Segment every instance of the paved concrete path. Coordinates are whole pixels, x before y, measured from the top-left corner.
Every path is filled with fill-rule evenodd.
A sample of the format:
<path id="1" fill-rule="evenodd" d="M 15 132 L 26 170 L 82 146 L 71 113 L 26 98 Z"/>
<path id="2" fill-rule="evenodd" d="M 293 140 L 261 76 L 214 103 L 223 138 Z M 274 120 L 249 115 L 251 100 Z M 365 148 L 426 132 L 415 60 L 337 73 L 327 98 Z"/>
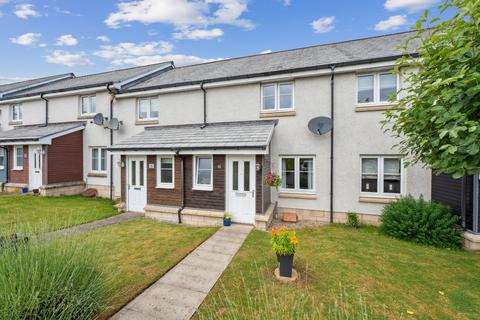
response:
<path id="1" fill-rule="evenodd" d="M 233 225 L 229 227 L 223 227 L 168 272 L 164 276 L 138 296 L 110 319 L 117 320 L 182 320 L 191 318 L 239 249 L 253 227 L 240 225 Z"/>
<path id="2" fill-rule="evenodd" d="M 88 223 L 83 224 L 69 228 L 59 230 L 42 235 L 40 238 L 49 240 L 56 237 L 72 235 L 90 231 L 107 226 L 128 221 L 144 216 L 144 214 L 142 213 L 127 212 L 99 220 Z"/>

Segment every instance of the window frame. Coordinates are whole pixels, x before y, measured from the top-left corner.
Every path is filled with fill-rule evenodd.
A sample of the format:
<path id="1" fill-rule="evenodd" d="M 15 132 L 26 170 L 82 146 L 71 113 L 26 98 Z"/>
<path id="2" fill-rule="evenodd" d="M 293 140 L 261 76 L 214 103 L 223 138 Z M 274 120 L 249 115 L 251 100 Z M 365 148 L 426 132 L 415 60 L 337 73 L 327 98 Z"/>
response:
<path id="1" fill-rule="evenodd" d="M 355 104 L 358 106 L 364 106 L 393 105 L 398 102 L 398 95 L 400 88 L 400 79 L 399 74 L 394 73 L 393 70 L 386 70 L 382 71 L 373 72 L 365 73 L 356 73 L 355 92 Z M 396 82 L 396 90 L 397 98 L 394 102 L 386 101 L 380 101 L 380 76 L 385 74 L 391 74 L 395 76 Z M 358 84 L 359 78 L 364 76 L 373 76 L 373 97 L 375 99 L 371 102 L 358 102 L 359 85 Z"/>
<path id="2" fill-rule="evenodd" d="M 398 155 L 361 155 L 360 158 L 360 179 L 359 183 L 360 189 L 360 195 L 363 196 L 383 198 L 398 198 L 405 194 L 405 174 L 404 161 L 402 156 Z M 393 159 L 400 160 L 400 193 L 385 193 L 384 190 L 384 175 L 385 177 L 384 168 L 384 159 Z M 363 174 L 362 169 L 362 163 L 363 159 L 370 159 L 373 158 L 377 159 L 377 192 L 368 192 L 362 191 L 362 178 Z"/>
<path id="3" fill-rule="evenodd" d="M 261 93 L 261 112 L 263 113 L 276 112 L 285 112 L 294 111 L 295 109 L 295 85 L 294 81 L 282 81 L 284 82 L 262 83 L 260 89 Z M 292 100 L 292 106 L 289 108 L 280 108 L 280 86 L 282 85 L 291 85 L 292 87 L 292 94 L 291 92 Z M 275 90 L 275 105 L 273 109 L 265 109 L 264 106 L 264 87 L 268 87 L 269 86 L 274 86 Z"/>
<path id="4" fill-rule="evenodd" d="M 157 183 L 156 188 L 165 189 L 174 189 L 175 187 L 175 156 L 174 156 L 157 155 L 156 164 L 157 162 L 157 168 L 156 177 Z M 163 159 L 171 159 L 172 161 L 172 182 L 170 183 L 162 183 L 161 180 L 161 171 L 162 173 L 161 160 Z"/>
<path id="5" fill-rule="evenodd" d="M 283 159 L 288 158 L 294 158 L 294 183 L 295 187 L 293 189 L 285 188 L 281 185 L 278 190 L 283 193 L 288 193 L 311 194 L 316 194 L 316 155 L 279 155 L 279 171 L 280 177 L 282 177 L 283 171 Z M 312 159 L 312 170 L 313 168 L 312 177 L 312 183 L 313 189 L 300 189 L 300 160 L 305 158 Z"/>
<path id="6" fill-rule="evenodd" d="M 92 94 L 88 95 L 83 95 L 79 97 L 79 110 L 80 116 L 92 116 L 96 114 L 96 94 Z M 83 100 L 84 98 L 88 98 L 89 102 L 88 108 L 88 112 L 83 113 Z M 95 109 L 92 113 L 92 102 L 91 104 L 92 98 L 95 100 Z"/>
<path id="7" fill-rule="evenodd" d="M 13 103 L 15 104 L 11 104 L 9 110 L 10 108 L 10 122 L 15 123 L 19 123 L 23 122 L 23 105 L 20 103 Z M 17 107 L 18 107 L 18 113 L 19 117 L 18 119 L 14 119 L 13 114 L 14 116 L 14 108 Z"/>
<path id="8" fill-rule="evenodd" d="M 18 171 L 22 171 L 24 167 L 24 146 L 22 145 L 18 145 L 20 146 L 14 146 L 13 149 L 13 170 Z M 20 167 L 18 164 L 18 150 L 21 149 L 22 151 L 21 157 L 22 159 L 22 164 Z"/>
<path id="9" fill-rule="evenodd" d="M 151 117 L 151 106 L 152 108 L 151 100 L 155 99 L 159 101 L 159 97 L 157 96 L 149 96 L 145 97 L 139 97 L 137 100 L 137 105 L 136 120 L 139 121 L 151 121 L 153 120 L 158 121 L 160 116 L 160 105 L 159 107 L 157 113 L 158 111 L 158 116 L 156 117 Z M 140 118 L 140 104 L 142 100 L 149 100 L 149 107 L 147 112 L 148 116 L 145 118 Z"/>
<path id="10" fill-rule="evenodd" d="M 192 176 L 193 180 L 192 185 L 192 190 L 209 191 L 213 191 L 213 176 L 214 166 L 213 155 L 194 155 L 193 158 L 192 168 L 193 173 Z M 210 183 L 209 185 L 201 184 L 197 184 L 197 160 L 200 158 L 209 158 L 211 162 Z"/>
<path id="11" fill-rule="evenodd" d="M 107 146 L 92 146 L 94 147 L 90 147 L 90 156 L 89 160 L 90 166 L 90 171 L 91 173 L 102 174 L 106 174 L 108 171 L 108 151 L 106 150 Z M 98 157 L 96 161 L 97 161 L 98 170 L 94 170 L 93 165 L 93 156 L 94 150 L 98 150 Z M 102 150 L 105 150 L 105 170 L 102 170 Z"/>
<path id="12" fill-rule="evenodd" d="M 5 168 L 4 164 L 7 156 L 7 154 L 6 150 L 0 147 L 0 159 L 3 157 L 3 161 L 1 159 L 0 161 L 0 170 L 4 170 Z"/>

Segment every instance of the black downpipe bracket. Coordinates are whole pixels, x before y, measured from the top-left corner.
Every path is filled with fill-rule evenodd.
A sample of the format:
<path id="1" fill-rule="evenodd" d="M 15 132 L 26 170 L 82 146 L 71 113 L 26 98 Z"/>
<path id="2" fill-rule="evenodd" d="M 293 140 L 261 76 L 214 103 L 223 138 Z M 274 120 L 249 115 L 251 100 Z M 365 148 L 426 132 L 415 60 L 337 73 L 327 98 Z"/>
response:
<path id="1" fill-rule="evenodd" d="M 204 87 L 204 82 L 203 80 L 200 84 L 200 88 L 203 92 L 203 124 L 200 129 L 204 129 L 207 125 L 207 92 L 205 88 Z"/>
<path id="2" fill-rule="evenodd" d="M 116 94 L 116 91 L 110 89 L 111 83 L 109 83 L 106 88 L 110 95 L 110 113 L 109 117 L 110 121 L 113 117 L 113 106 Z M 113 154 L 110 154 L 110 184 L 109 188 L 110 194 L 110 200 L 113 200 Z M 114 136 L 113 129 L 110 129 L 110 146 L 113 146 L 114 140 Z"/>
<path id="3" fill-rule="evenodd" d="M 41 93 L 40 98 L 45 101 L 45 122 L 43 126 L 45 127 L 48 126 L 49 122 L 49 100 L 44 97 L 44 93 Z"/>
<path id="4" fill-rule="evenodd" d="M 184 156 L 180 156 L 181 164 L 180 172 L 181 174 L 180 181 L 181 179 L 181 206 L 178 210 L 177 215 L 178 213 L 178 223 L 182 225 L 182 219 L 181 214 L 183 210 L 185 207 L 185 176 L 184 172 L 185 172 L 184 160 Z M 175 152 L 177 158 L 179 155 L 180 149 Z M 176 163 L 172 164 L 175 165 L 175 164 Z"/>
<path id="5" fill-rule="evenodd" d="M 335 78 L 335 65 L 330 65 L 331 73 L 331 81 L 330 85 L 331 89 L 331 117 L 332 127 L 330 137 L 330 223 L 334 223 L 334 164 L 334 108 L 334 100 Z"/>

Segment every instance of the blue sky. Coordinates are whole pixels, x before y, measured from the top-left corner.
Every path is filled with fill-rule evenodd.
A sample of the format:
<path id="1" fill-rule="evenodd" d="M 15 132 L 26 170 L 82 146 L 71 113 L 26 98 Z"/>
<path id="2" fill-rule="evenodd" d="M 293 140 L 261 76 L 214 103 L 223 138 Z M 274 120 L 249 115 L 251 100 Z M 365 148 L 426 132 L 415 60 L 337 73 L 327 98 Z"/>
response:
<path id="1" fill-rule="evenodd" d="M 0 83 L 67 72 L 73 72 L 79 75 L 174 59 L 176 65 L 181 65 L 254 54 L 377 35 L 408 30 L 426 8 L 436 8 L 439 0 L 319 0 L 315 1 L 299 0 L 99 0 L 42 0 L 36 1 L 0 0 Z"/>

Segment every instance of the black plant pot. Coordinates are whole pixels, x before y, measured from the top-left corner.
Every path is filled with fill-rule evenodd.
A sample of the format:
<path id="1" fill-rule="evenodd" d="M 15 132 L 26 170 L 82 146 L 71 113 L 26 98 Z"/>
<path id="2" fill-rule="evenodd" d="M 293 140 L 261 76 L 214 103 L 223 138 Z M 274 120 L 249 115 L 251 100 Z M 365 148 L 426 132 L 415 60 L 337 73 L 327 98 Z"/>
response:
<path id="1" fill-rule="evenodd" d="M 291 255 L 282 255 L 278 256 L 279 260 L 279 270 L 280 276 L 285 277 L 291 278 L 292 274 L 293 262 L 294 255 L 293 254 Z"/>

